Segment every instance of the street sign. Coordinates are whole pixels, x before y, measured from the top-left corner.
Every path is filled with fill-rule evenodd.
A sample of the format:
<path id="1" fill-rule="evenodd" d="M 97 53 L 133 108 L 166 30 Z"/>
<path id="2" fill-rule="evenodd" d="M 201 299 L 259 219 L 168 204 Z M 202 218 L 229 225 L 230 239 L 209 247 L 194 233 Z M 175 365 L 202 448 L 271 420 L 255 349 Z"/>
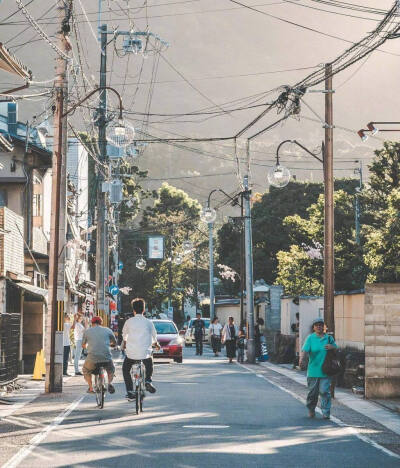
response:
<path id="1" fill-rule="evenodd" d="M 173 307 L 171 306 L 172 307 L 168 307 L 168 310 L 167 315 L 170 320 L 173 320 Z"/>
<path id="2" fill-rule="evenodd" d="M 161 236 L 149 236 L 148 239 L 148 258 L 151 259 L 157 259 L 162 260 L 164 257 L 164 238 Z"/>
<path id="3" fill-rule="evenodd" d="M 112 285 L 109 290 L 112 295 L 114 296 L 118 294 L 119 293 L 119 289 L 117 285 Z"/>

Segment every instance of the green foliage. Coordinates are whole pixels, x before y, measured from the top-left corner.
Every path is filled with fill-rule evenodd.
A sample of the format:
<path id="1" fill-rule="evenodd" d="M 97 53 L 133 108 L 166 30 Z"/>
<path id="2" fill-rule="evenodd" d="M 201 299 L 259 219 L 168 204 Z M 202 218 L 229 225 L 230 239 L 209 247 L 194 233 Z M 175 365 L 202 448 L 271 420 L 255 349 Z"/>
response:
<path id="1" fill-rule="evenodd" d="M 198 227 L 201 207 L 197 201 L 191 198 L 183 191 L 164 183 L 157 193 L 156 199 L 153 206 L 144 210 L 140 231 L 136 233 L 127 230 L 122 237 L 123 241 L 122 256 L 125 266 L 122 278 L 123 285 L 130 285 L 133 289 L 133 295 L 141 295 L 148 301 L 151 307 L 161 309 L 161 303 L 167 299 L 170 285 L 169 280 L 171 276 L 172 299 L 175 310 L 182 309 L 182 300 L 184 296 L 193 300 L 196 280 L 196 262 L 198 266 L 199 282 L 207 280 L 207 272 L 208 268 L 207 253 L 208 242 L 207 237 Z M 137 246 L 141 249 L 145 256 L 147 249 L 147 238 L 149 234 L 163 235 L 165 243 L 165 255 L 163 260 L 147 260 L 147 268 L 143 271 L 136 269 L 135 264 L 138 257 Z M 193 253 L 183 255 L 182 244 L 185 239 L 190 239 L 197 248 Z M 179 266 L 169 260 L 175 258 L 178 253 L 184 258 L 183 262 Z"/>

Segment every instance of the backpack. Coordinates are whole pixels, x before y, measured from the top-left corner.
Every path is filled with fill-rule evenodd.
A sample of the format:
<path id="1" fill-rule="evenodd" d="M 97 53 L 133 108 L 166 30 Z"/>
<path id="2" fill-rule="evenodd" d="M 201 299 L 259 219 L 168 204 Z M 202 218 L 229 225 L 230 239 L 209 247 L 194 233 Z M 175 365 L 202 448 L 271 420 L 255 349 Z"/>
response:
<path id="1" fill-rule="evenodd" d="M 342 372 L 342 365 L 339 358 L 337 354 L 337 349 L 331 349 L 327 351 L 326 356 L 324 362 L 322 366 L 322 370 L 325 374 L 329 376 L 333 376 L 338 374 Z M 330 335 L 328 338 L 328 344 L 333 344 L 333 339 Z"/>

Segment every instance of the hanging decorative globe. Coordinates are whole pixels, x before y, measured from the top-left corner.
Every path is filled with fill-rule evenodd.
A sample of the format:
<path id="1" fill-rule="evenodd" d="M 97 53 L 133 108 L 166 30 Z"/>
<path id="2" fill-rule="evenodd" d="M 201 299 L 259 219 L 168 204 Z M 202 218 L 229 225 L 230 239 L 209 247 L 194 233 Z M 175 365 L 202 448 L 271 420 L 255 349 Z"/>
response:
<path id="1" fill-rule="evenodd" d="M 185 240 L 182 245 L 184 253 L 186 254 L 190 253 L 193 249 L 193 242 L 189 240 Z"/>
<path id="2" fill-rule="evenodd" d="M 139 258 L 136 262 L 136 267 L 141 270 L 144 270 L 146 267 L 146 262 L 144 258 L 143 257 Z"/>
<path id="3" fill-rule="evenodd" d="M 107 126 L 106 131 L 106 138 L 109 143 L 117 147 L 125 147 L 131 144 L 134 140 L 135 134 L 135 130 L 133 127 L 126 124 L 123 119 L 119 119 L 111 123 Z"/>
<path id="4" fill-rule="evenodd" d="M 173 262 L 177 265 L 178 265 L 182 264 L 183 260 L 182 256 L 179 254 L 178 254 L 173 258 Z"/>
<path id="5" fill-rule="evenodd" d="M 277 165 L 271 169 L 268 173 L 267 176 L 269 184 L 275 187 L 280 188 L 284 187 L 289 183 L 291 175 L 289 170 L 285 167 L 280 165 Z"/>
<path id="6" fill-rule="evenodd" d="M 216 210 L 210 207 L 205 207 L 202 211 L 200 215 L 200 218 L 202 222 L 208 223 L 212 223 L 215 221 L 216 217 Z"/>

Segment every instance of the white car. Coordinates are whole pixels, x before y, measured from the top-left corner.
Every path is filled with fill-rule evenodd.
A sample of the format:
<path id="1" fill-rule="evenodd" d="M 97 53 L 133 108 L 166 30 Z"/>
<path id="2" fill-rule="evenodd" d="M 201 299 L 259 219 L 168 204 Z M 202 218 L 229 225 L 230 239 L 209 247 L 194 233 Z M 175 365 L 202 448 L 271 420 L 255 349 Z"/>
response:
<path id="1" fill-rule="evenodd" d="M 192 328 L 193 322 L 197 319 L 191 319 L 188 325 L 188 327 L 185 334 L 185 346 L 187 347 L 191 347 L 194 343 L 195 345 L 195 341 L 194 334 L 192 337 Z M 208 318 L 202 318 L 202 319 L 205 325 L 205 335 L 203 339 L 203 341 L 209 342 L 209 335 L 210 319 Z"/>

